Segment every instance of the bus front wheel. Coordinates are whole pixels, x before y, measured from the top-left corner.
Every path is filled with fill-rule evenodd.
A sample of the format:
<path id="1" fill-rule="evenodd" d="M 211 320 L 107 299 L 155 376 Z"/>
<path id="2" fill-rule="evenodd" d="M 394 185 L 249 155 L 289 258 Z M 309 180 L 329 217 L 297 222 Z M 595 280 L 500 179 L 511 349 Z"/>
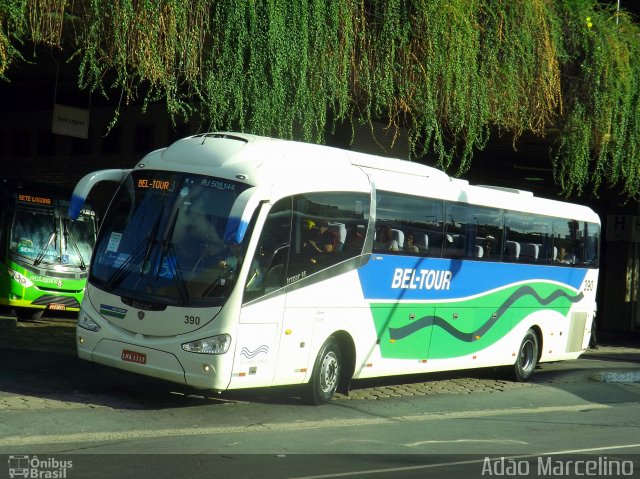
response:
<path id="1" fill-rule="evenodd" d="M 530 328 L 525 335 L 518 351 L 517 357 L 513 369 L 513 377 L 515 381 L 522 382 L 530 378 L 534 371 L 537 365 L 539 348 L 538 338 L 535 332 Z"/>
<path id="2" fill-rule="evenodd" d="M 315 361 L 311 378 L 304 391 L 303 398 L 307 403 L 314 405 L 324 404 L 330 401 L 337 388 L 342 370 L 342 357 L 340 348 L 335 338 L 331 335 L 321 348 Z"/>

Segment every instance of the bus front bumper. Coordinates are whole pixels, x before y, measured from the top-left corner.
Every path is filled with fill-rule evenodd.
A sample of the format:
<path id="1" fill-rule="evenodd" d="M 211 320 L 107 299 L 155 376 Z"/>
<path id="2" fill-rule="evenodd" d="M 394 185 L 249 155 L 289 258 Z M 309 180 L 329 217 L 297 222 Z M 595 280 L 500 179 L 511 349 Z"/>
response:
<path id="1" fill-rule="evenodd" d="M 92 348 L 90 337 L 92 333 L 79 330 L 77 334 L 77 349 L 79 358 L 124 370 L 198 388 L 216 390 L 220 391 L 226 389 L 229 383 L 228 377 L 225 381 L 216 372 L 215 364 L 212 357 L 205 355 L 188 355 L 184 365 L 180 361 L 177 356 L 169 352 L 110 339 L 100 339 Z"/>

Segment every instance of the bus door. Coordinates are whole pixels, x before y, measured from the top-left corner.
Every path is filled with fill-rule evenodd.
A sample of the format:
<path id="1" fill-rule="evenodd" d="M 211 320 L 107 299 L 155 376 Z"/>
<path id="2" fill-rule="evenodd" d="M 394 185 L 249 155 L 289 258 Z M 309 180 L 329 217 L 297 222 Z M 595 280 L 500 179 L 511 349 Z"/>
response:
<path id="1" fill-rule="evenodd" d="M 264 219 L 264 225 L 255 229 L 259 236 L 254 252 L 245 259 L 251 262 L 244 286 L 243 299 L 237 335 L 238 341 L 236 347 L 231 387 L 247 387 L 266 386 L 272 384 L 278 356 L 278 349 L 286 301 L 285 288 L 286 282 L 285 278 L 291 230 L 291 198 L 277 202 L 267 213 L 268 206 L 262 208 L 255 225 L 260 225 Z"/>

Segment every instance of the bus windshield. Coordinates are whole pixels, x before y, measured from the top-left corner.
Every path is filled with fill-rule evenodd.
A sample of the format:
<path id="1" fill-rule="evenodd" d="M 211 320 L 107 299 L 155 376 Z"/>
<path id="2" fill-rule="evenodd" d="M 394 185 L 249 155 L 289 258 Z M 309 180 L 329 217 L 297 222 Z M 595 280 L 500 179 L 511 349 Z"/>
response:
<path id="1" fill-rule="evenodd" d="M 244 246 L 224 242 L 224 234 L 231 208 L 237 196 L 249 186 L 233 181 L 191 174 L 169 172 L 135 171 L 120 186 L 105 217 L 95 248 L 92 269 L 89 281 L 106 291 L 131 299 L 162 305 L 176 305 L 196 307 L 205 307 L 223 304 L 234 285 L 236 272 L 240 269 Z"/>
<path id="2" fill-rule="evenodd" d="M 63 264 L 78 265 L 81 269 L 85 269 L 87 264 L 91 257 L 92 250 L 94 246 L 96 233 L 95 220 L 95 213 L 90 210 L 83 210 L 79 216 L 75 221 L 71 221 L 65 218 L 63 221 L 62 242 L 62 258 Z"/>
<path id="3" fill-rule="evenodd" d="M 17 203 L 11 232 L 10 251 L 23 261 L 37 266 L 48 267 L 62 265 L 66 267 L 78 267 L 84 271 L 91 256 L 91 252 L 95 241 L 95 213 L 91 210 L 84 210 L 76 221 L 63 220 L 61 229 L 59 210 L 68 210 L 68 203 L 61 201 L 51 202 L 59 205 L 59 208 L 21 203 Z"/>
<path id="4" fill-rule="evenodd" d="M 60 262 L 60 236 L 55 215 L 53 208 L 36 206 L 24 204 L 18 204 L 16 208 L 10 244 L 10 250 L 23 258 L 37 265 L 41 263 L 50 264 Z"/>

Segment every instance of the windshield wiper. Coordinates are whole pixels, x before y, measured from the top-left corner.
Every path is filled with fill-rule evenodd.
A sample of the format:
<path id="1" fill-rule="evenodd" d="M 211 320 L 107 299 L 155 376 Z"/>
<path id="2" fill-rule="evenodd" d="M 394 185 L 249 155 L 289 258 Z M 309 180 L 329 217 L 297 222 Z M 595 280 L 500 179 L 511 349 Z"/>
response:
<path id="1" fill-rule="evenodd" d="M 34 266 L 37 266 L 42 262 L 51 243 L 54 239 L 57 233 L 58 232 L 54 229 L 51 234 L 45 246 L 41 250 L 38 255 L 34 261 Z"/>
<path id="2" fill-rule="evenodd" d="M 183 305 L 188 305 L 189 295 L 181 269 L 178 264 L 178 259 L 174 244 L 166 242 L 161 259 L 156 279 L 159 277 L 160 268 L 165 257 L 167 258 L 167 264 L 172 266 L 173 272 L 172 277 L 173 279 L 177 290 Z"/>
<path id="3" fill-rule="evenodd" d="M 146 251 L 141 265 L 140 272 L 140 276 L 145 276 L 143 275 L 149 270 L 145 271 L 145 267 L 150 258 L 154 247 L 157 242 L 157 238 L 159 227 L 163 217 L 162 212 L 164 208 L 164 200 L 161 206 L 160 211 L 149 236 L 148 239 Z"/>
<path id="4" fill-rule="evenodd" d="M 175 230 L 179 209 L 179 208 L 174 210 L 173 218 L 169 227 L 163 236 L 163 246 L 159 260 L 156 275 L 156 281 L 159 277 L 163 262 L 166 258 L 168 264 L 171 264 L 173 271 L 172 277 L 173 277 L 178 292 L 184 305 L 186 305 L 189 298 L 188 293 L 182 272 L 178 264 L 178 260 L 174 244 L 170 242 Z"/>
<path id="5" fill-rule="evenodd" d="M 130 272 L 129 266 L 137 263 L 139 259 L 143 257 L 144 249 L 147 245 L 153 243 L 152 237 L 148 236 L 142 240 L 140 244 L 136 247 L 129 257 L 120 264 L 109 278 L 105 281 L 105 289 L 110 290 L 119 285 Z"/>
<path id="6" fill-rule="evenodd" d="M 63 222 L 63 228 L 64 226 L 63 234 L 65 242 L 65 252 L 70 239 L 71 243 L 79 258 L 80 263 L 79 266 L 82 271 L 86 271 L 86 266 L 83 257 L 79 248 L 72 233 L 68 229 L 68 223 L 69 219 L 64 217 Z"/>

